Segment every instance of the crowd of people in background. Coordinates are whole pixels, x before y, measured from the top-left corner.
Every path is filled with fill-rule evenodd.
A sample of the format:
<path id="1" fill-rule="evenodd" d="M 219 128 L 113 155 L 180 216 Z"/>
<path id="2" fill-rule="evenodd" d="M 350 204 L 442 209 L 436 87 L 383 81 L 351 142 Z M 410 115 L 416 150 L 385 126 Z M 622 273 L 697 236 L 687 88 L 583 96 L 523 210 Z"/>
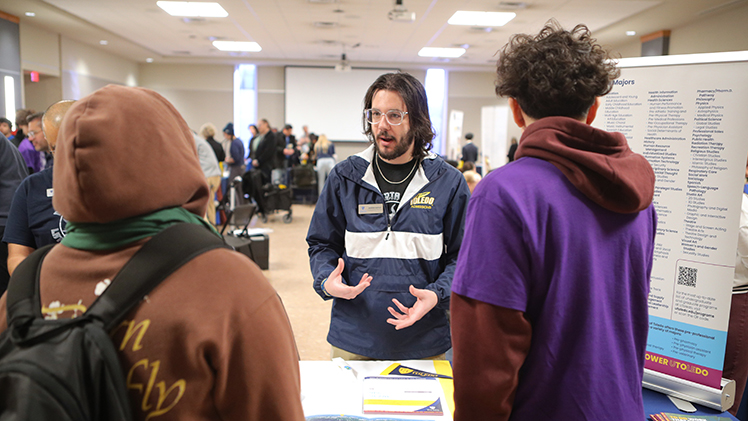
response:
<path id="1" fill-rule="evenodd" d="M 216 140 L 216 126 L 211 122 L 203 124 L 197 134 L 209 144 L 221 169 L 223 177 L 233 181 L 236 177 L 242 177 L 252 171 L 259 171 L 262 175 L 263 184 L 281 185 L 288 188 L 293 182 L 289 170 L 299 167 L 312 168 L 317 174 L 317 186 L 319 195 L 330 171 L 337 161 L 334 143 L 323 134 L 318 135 L 310 131 L 307 125 L 302 126 L 303 134 L 297 138 L 292 125 L 287 123 L 281 128 L 273 127 L 267 119 L 262 118 L 255 124 L 250 124 L 248 128 L 251 136 L 246 143 L 235 135 L 235 129 L 232 122 L 227 123 L 222 132 L 224 138 L 220 141 Z M 247 198 L 239 197 L 239 204 Z M 225 190 L 220 194 L 226 194 Z"/>

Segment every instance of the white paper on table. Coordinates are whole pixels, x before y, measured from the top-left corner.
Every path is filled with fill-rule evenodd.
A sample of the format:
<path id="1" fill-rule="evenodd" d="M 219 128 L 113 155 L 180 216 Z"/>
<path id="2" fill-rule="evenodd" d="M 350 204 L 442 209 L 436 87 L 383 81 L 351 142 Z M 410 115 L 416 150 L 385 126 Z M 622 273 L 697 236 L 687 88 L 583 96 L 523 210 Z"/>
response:
<path id="1" fill-rule="evenodd" d="M 369 376 L 363 380 L 363 413 L 368 414 L 386 414 L 443 415 L 443 406 L 441 400 L 441 389 L 438 380 L 434 378 L 430 378 L 403 376 Z"/>

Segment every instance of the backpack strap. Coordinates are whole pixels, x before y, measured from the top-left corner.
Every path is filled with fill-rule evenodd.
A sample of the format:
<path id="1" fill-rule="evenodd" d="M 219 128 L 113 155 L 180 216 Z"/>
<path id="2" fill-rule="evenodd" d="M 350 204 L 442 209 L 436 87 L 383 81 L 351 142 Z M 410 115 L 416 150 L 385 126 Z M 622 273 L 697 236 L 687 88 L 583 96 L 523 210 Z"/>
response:
<path id="1" fill-rule="evenodd" d="M 156 235 L 144 245 L 125 265 L 115 277 L 107 289 L 89 308 L 84 314 L 84 317 L 95 318 L 102 321 L 106 330 L 109 331 L 118 325 L 128 312 L 133 308 L 164 279 L 195 257 L 210 250 L 223 247 L 228 248 L 223 240 L 200 224 L 180 223 L 171 226 Z"/>
<path id="2" fill-rule="evenodd" d="M 28 256 L 17 266 L 12 275 L 8 286 L 6 300 L 7 322 L 8 326 L 15 325 L 23 325 L 38 317 L 41 317 L 41 305 L 39 295 L 39 284 L 38 280 L 42 262 L 47 254 L 55 244 L 49 244 L 33 252 Z"/>
<path id="3" fill-rule="evenodd" d="M 213 249 L 222 247 L 229 248 L 223 240 L 201 225 L 186 223 L 179 223 L 169 227 L 152 237 L 122 268 L 102 295 L 87 309 L 82 318 L 94 318 L 102 321 L 107 331 L 117 326 L 128 312 L 134 307 L 163 280 L 179 268 L 198 255 Z M 42 318 L 39 291 L 39 275 L 44 257 L 55 244 L 38 249 L 25 259 L 15 270 L 8 287 L 7 300 L 7 314 L 8 326 L 22 326 L 38 318 Z"/>

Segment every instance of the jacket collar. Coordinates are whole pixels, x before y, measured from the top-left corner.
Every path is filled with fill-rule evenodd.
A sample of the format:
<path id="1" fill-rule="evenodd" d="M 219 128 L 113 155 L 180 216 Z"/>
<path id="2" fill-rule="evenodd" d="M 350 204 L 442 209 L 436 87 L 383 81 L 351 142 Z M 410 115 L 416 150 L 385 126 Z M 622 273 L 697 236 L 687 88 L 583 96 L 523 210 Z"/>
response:
<path id="1" fill-rule="evenodd" d="M 374 156 L 374 144 L 371 144 L 367 149 L 349 158 L 350 167 L 346 170 L 341 171 L 341 175 L 363 186 L 376 191 L 380 191 L 375 179 L 372 164 Z M 432 152 L 429 152 L 426 157 L 422 160 L 413 178 L 409 184 L 400 203 L 405 203 L 429 183 L 440 177 L 445 172 L 445 168 L 439 164 L 438 156 Z"/>

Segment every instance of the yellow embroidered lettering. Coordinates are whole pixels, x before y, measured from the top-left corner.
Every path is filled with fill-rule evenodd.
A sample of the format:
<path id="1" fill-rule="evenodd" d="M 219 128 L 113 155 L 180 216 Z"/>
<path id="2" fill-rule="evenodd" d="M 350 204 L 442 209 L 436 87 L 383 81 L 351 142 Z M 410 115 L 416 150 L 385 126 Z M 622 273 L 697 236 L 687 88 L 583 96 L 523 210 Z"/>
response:
<path id="1" fill-rule="evenodd" d="M 184 379 L 180 379 L 172 385 L 169 389 L 165 390 L 165 382 L 161 381 L 156 386 L 159 390 L 158 404 L 156 410 L 148 414 L 145 420 L 146 421 L 154 417 L 165 414 L 173 408 L 181 399 L 184 394 L 186 387 L 186 382 Z M 171 403 L 170 405 L 165 408 L 162 407 L 167 398 L 176 387 L 178 391 L 177 395 Z"/>
<path id="2" fill-rule="evenodd" d="M 423 192 L 415 196 L 410 202 L 411 207 L 425 209 L 430 209 L 433 204 L 435 199 L 427 196 L 431 193 L 429 192 Z"/>
<path id="3" fill-rule="evenodd" d="M 147 369 L 148 361 L 147 359 L 142 359 L 134 364 L 128 372 L 126 382 L 128 389 L 132 389 L 136 390 L 142 394 L 143 389 L 143 385 L 138 383 L 132 383 L 132 377 L 134 372 L 137 367 L 142 365 L 143 367 Z"/>
<path id="4" fill-rule="evenodd" d="M 132 347 L 132 351 L 137 351 L 142 349 L 142 340 L 145 334 L 148 329 L 151 321 L 147 319 L 135 325 L 135 320 L 131 321 L 126 321 L 122 323 L 119 327 L 127 327 L 127 330 L 119 348 L 120 352 L 125 349 L 127 344 L 134 335 L 137 330 L 138 333 Z"/>
<path id="5" fill-rule="evenodd" d="M 59 302 L 56 302 L 57 306 L 53 307 L 52 304 L 48 307 L 42 307 L 41 311 L 45 318 L 46 319 L 57 319 L 57 316 L 65 312 L 70 311 L 74 312 L 73 318 L 77 317 L 78 312 L 85 313 L 87 307 L 81 304 L 65 305 L 59 305 Z"/>
<path id="6" fill-rule="evenodd" d="M 150 364 L 151 368 L 151 373 L 145 393 L 143 397 L 142 406 L 143 411 L 146 411 L 152 407 L 148 403 L 148 399 L 153 389 L 160 366 L 160 362 L 158 360 Z"/>
<path id="7" fill-rule="evenodd" d="M 186 380 L 180 379 L 167 389 L 165 389 L 165 381 L 155 382 L 160 368 L 160 361 L 158 360 L 151 363 L 146 359 L 142 359 L 135 363 L 128 373 L 127 378 L 127 388 L 138 391 L 142 396 L 141 408 L 143 412 L 147 412 L 153 408 L 153 405 L 148 402 L 155 386 L 158 390 L 158 397 L 156 406 L 154 410 L 148 413 L 145 420 L 164 414 L 169 411 L 180 401 L 186 390 Z M 140 383 L 134 383 L 132 379 L 135 369 L 139 367 L 148 370 L 150 365 L 150 373 L 147 385 Z M 164 404 L 175 389 L 177 391 L 176 396 L 165 408 Z"/>

